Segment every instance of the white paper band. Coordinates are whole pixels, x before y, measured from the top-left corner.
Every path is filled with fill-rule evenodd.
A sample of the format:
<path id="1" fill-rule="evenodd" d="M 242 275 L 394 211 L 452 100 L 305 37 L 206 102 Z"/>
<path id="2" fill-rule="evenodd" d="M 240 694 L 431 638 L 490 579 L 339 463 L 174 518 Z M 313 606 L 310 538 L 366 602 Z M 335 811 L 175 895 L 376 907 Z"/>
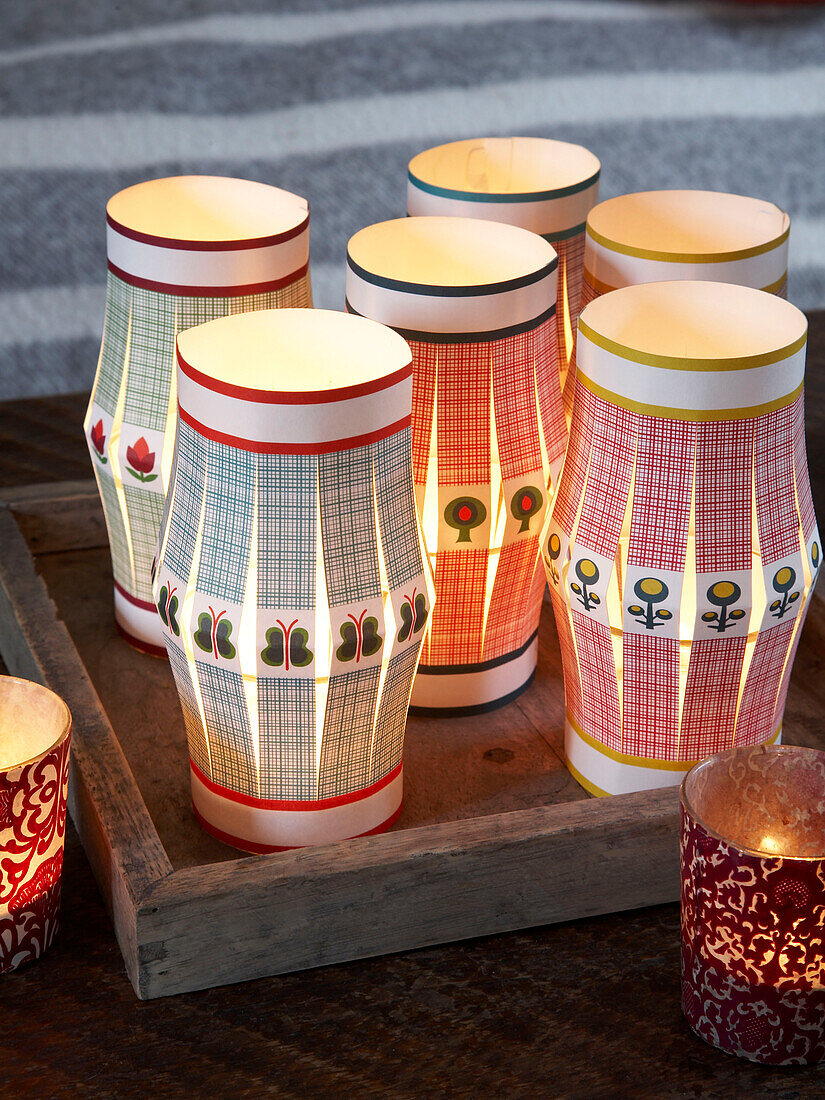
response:
<path id="1" fill-rule="evenodd" d="M 619 356 L 593 343 L 580 327 L 577 346 L 577 370 L 585 385 L 589 381 L 630 407 L 641 404 L 662 411 L 663 416 L 671 409 L 702 412 L 724 411 L 753 409 L 756 416 L 760 406 L 791 397 L 804 379 L 805 353 L 804 346 L 786 359 L 753 368 L 726 370 L 692 370 L 672 369 L 640 363 Z"/>
<path id="2" fill-rule="evenodd" d="M 726 282 L 759 289 L 773 287 L 783 279 L 788 267 L 788 238 L 769 251 L 739 259 L 705 263 L 668 261 L 642 258 L 615 251 L 596 241 L 588 233 L 585 238 L 584 266 L 587 275 L 595 279 L 598 290 L 600 284 L 613 289 L 644 283 L 679 280 L 692 280 Z"/>
<path id="3" fill-rule="evenodd" d="M 107 224 L 107 255 L 110 263 L 128 276 L 153 283 L 192 288 L 223 288 L 256 286 L 285 279 L 304 268 L 309 259 L 309 225 L 308 221 L 299 234 L 287 240 L 263 246 L 233 250 L 191 250 L 165 247 L 136 240 L 119 233 L 113 226 Z"/>
<path id="4" fill-rule="evenodd" d="M 306 810 L 285 810 L 251 806 L 225 797 L 205 785 L 194 771 L 190 770 L 192 799 L 196 810 L 208 826 L 234 840 L 259 848 L 288 848 L 331 843 L 368 833 L 388 821 L 401 806 L 403 787 L 403 769 L 389 783 L 362 799 L 326 808 Z"/>
<path id="5" fill-rule="evenodd" d="M 577 227 L 583 227 L 588 213 L 598 200 L 598 179 L 584 190 L 557 198 L 532 200 L 528 197 L 514 201 L 498 202 L 481 192 L 476 199 L 447 194 L 434 194 L 414 178 L 408 178 L 407 199 L 407 213 L 414 216 L 426 215 L 472 217 L 515 225 L 545 236 L 565 233 Z"/>
<path id="6" fill-rule="evenodd" d="M 165 641 L 163 633 L 163 625 L 159 615 L 155 609 L 150 610 L 139 606 L 127 599 L 116 586 L 114 592 L 114 601 L 115 619 L 125 633 L 138 642 L 143 642 L 155 647 L 164 648 Z"/>
<path id="7" fill-rule="evenodd" d="M 467 708 L 493 704 L 523 687 L 534 672 L 537 660 L 538 638 L 536 637 L 527 649 L 514 659 L 484 670 L 448 673 L 427 673 L 426 667 L 419 666 L 412 692 L 411 706 L 438 709 Z"/>

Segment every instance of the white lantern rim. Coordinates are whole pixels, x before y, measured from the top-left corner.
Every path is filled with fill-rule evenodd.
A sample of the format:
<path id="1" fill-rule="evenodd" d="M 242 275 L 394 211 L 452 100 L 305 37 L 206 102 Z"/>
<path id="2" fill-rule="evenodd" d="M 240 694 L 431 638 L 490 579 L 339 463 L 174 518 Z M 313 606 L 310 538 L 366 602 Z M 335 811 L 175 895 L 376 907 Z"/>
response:
<path id="1" fill-rule="evenodd" d="M 11 772 L 35 763 L 51 753 L 68 737 L 71 730 L 71 716 L 68 706 L 58 695 L 45 686 L 18 677 L 1 676 L 0 684 L 0 774 Z"/>
<path id="2" fill-rule="evenodd" d="M 466 199 L 477 202 L 516 203 L 562 198 L 590 188 L 599 178 L 601 164 L 597 157 L 584 146 L 545 138 L 517 136 L 513 137 L 482 137 L 446 143 L 421 152 L 409 161 L 408 178 L 419 189 L 445 198 Z"/>
<path id="3" fill-rule="evenodd" d="M 281 308 L 224 316 L 177 334 L 178 362 L 183 371 L 208 388 L 232 396 L 278 404 L 334 402 L 362 396 L 390 387 L 412 373 L 412 355 L 408 343 L 391 329 L 375 321 L 339 311 L 295 308 Z"/>
<path id="4" fill-rule="evenodd" d="M 307 200 L 293 193 L 260 182 L 227 177 L 193 175 L 161 178 L 140 183 L 116 193 L 107 204 L 107 221 L 110 227 L 123 236 L 142 243 L 191 251 L 234 251 L 283 243 L 302 233 L 308 226 L 309 210 Z"/>
<path id="5" fill-rule="evenodd" d="M 635 193 L 609 199 L 593 207 L 587 215 L 586 236 L 607 249 L 638 258 L 676 263 L 720 263 L 759 255 L 779 247 L 789 238 L 790 217 L 773 203 L 745 196 L 721 192 L 690 190 L 661 190 Z"/>
<path id="6" fill-rule="evenodd" d="M 783 361 L 804 347 L 807 336 L 807 319 L 799 309 L 777 295 L 734 284 L 695 280 L 678 280 L 634 285 L 612 291 L 589 303 L 579 317 L 579 331 L 586 339 L 606 351 L 633 362 L 675 370 L 702 371 L 747 370 Z"/>
<path id="7" fill-rule="evenodd" d="M 557 268 L 559 258 L 551 245 L 537 234 L 516 226 L 475 218 L 420 216 L 376 223 L 361 230 L 349 240 L 347 252 L 348 267 L 361 279 L 390 290 L 447 297 L 470 297 L 507 292 L 537 283 Z"/>

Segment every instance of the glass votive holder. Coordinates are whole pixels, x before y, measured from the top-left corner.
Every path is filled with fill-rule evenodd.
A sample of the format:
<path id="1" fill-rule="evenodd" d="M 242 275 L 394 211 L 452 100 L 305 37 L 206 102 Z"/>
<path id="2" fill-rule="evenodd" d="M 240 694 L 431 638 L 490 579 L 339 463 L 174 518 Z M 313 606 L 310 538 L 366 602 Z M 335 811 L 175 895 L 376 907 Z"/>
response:
<path id="1" fill-rule="evenodd" d="M 778 1065 L 811 1064 L 825 1060 L 825 752 L 796 747 L 762 745 L 723 751 L 694 766 L 681 786 L 681 883 L 682 1007 L 689 1025 L 700 1037 L 719 1049 L 756 1062 Z"/>
<path id="2" fill-rule="evenodd" d="M 58 929 L 70 754 L 71 715 L 65 703 L 53 692 L 38 684 L 11 676 L 0 676 L 0 975 L 40 957 L 51 944 Z"/>

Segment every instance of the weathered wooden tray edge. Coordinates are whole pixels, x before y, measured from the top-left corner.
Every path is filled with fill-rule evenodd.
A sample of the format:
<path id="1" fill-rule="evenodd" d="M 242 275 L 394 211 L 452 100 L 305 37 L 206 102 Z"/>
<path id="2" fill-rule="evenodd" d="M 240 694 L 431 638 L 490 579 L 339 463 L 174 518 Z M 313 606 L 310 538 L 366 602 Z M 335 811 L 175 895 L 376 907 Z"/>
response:
<path id="1" fill-rule="evenodd" d="M 10 671 L 48 684 L 65 698 L 74 716 L 73 770 L 70 788 L 70 812 L 111 915 L 130 980 L 142 1000 L 321 965 L 675 900 L 678 896 L 678 795 L 674 788 L 509 812 L 399 831 L 315 849 L 241 859 L 174 871 L 111 725 L 74 644 L 36 570 L 30 545 L 40 553 L 105 543 L 105 530 L 88 529 L 82 543 L 68 517 L 98 498 L 93 481 L 28 487 L 6 494 L 0 505 L 0 651 Z"/>

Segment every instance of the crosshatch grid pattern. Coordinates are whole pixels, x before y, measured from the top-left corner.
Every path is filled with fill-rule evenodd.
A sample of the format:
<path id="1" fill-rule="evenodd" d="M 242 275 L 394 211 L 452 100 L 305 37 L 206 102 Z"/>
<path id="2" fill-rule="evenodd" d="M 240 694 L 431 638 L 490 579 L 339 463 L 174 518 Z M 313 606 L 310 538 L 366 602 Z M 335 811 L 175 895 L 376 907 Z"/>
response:
<path id="1" fill-rule="evenodd" d="M 376 530 L 379 521 L 389 589 L 396 589 L 421 576 L 423 570 L 410 469 L 411 432 L 409 428 L 368 446 L 322 456 L 259 455 L 209 441 L 182 422 L 177 443 L 166 555 L 160 566 L 186 579 L 190 576 L 201 507 L 206 507 L 196 590 L 242 603 L 250 548 L 253 508 L 258 508 L 259 541 L 270 540 L 259 560 L 259 577 L 272 607 L 315 609 L 316 548 L 322 555 L 328 593 L 345 602 L 381 596 Z M 239 674 L 201 659 L 194 668 L 204 694 L 212 764 L 194 702 L 191 674 L 178 639 L 169 643 L 187 690 L 182 699 L 192 759 L 213 781 L 256 798 L 312 800 L 350 793 L 376 782 L 400 762 L 408 700 L 420 642 L 392 657 L 392 637 L 386 651 L 387 675 L 379 702 L 380 666 L 331 677 L 324 717 L 318 776 L 315 680 L 260 677 L 257 682 L 260 773 L 256 772 L 251 724 Z M 368 571 L 343 573 L 342 563 L 353 556 L 359 542 L 372 555 Z M 316 547 L 316 499 L 321 505 L 322 544 Z M 382 717 L 372 730 L 377 706 Z M 226 729 L 218 730 L 219 717 L 225 717 Z"/>
<path id="2" fill-rule="evenodd" d="M 381 585 L 379 569 L 373 482 L 373 458 L 371 445 L 320 455 L 318 459 L 318 484 L 325 573 L 330 606 L 339 606 L 381 596 Z"/>
<path id="3" fill-rule="evenodd" d="M 262 501 L 276 501 L 283 493 L 289 496 L 291 507 L 261 507 L 258 512 L 257 560 L 258 564 L 258 604 L 261 609 L 282 609 L 309 610 L 314 608 L 316 599 L 316 553 L 318 474 L 318 459 L 314 455 L 264 454 L 255 456 L 258 481 L 258 498 Z"/>
<path id="4" fill-rule="evenodd" d="M 752 564 L 752 497 L 754 422 L 751 418 L 731 421 L 699 423 L 697 427 L 696 448 L 696 489 L 695 496 L 696 568 L 699 573 L 733 570 L 750 569 Z"/>
<path id="5" fill-rule="evenodd" d="M 566 450 L 568 438 L 568 429 L 557 367 L 558 359 L 555 318 L 551 317 L 532 331 L 532 355 L 539 412 L 548 462 L 553 469 L 558 468 Z"/>
<path id="6" fill-rule="evenodd" d="M 812 495 L 807 464 L 804 413 L 804 395 L 800 394 L 792 406 L 793 420 L 794 464 L 796 492 L 800 513 L 800 519 L 806 542 L 810 537 L 816 525 Z"/>
<path id="7" fill-rule="evenodd" d="M 491 460 L 491 374 L 493 342 L 485 343 L 451 344 L 438 345 L 437 366 L 437 399 L 436 403 L 438 485 L 489 484 Z"/>
<path id="8" fill-rule="evenodd" d="M 381 669 L 379 665 L 330 677 L 323 733 L 318 790 L 318 798 L 326 798 L 367 787 L 370 782 L 375 711 Z"/>
<path id="9" fill-rule="evenodd" d="M 164 506 L 164 498 L 161 494 L 148 492 L 136 486 L 124 484 L 123 492 L 128 516 L 134 560 L 134 578 L 128 573 L 130 583 L 124 584 L 116 574 L 116 579 L 136 598 L 148 602 L 152 602 L 152 584 L 151 571 L 157 543 L 157 538 Z"/>
<path id="10" fill-rule="evenodd" d="M 585 241 L 585 234 L 584 230 L 579 234 L 566 240 L 554 241 L 551 234 L 547 236 L 559 258 L 558 269 L 557 307 L 555 321 L 560 381 L 565 382 L 574 361 L 573 351 L 579 313 L 583 305 L 582 301 Z M 573 341 L 570 362 L 568 365 L 566 346 L 567 336 L 564 305 L 566 299 L 571 337 Z M 564 399 L 569 409 L 572 404 L 573 388 L 571 383 L 569 394 L 565 392 Z"/>
<path id="11" fill-rule="evenodd" d="M 779 694 L 782 687 L 782 674 L 795 626 L 795 619 L 790 620 L 769 627 L 759 635 L 746 679 L 736 731 L 736 745 L 755 745 L 769 738 L 779 721 L 777 714 L 783 712 L 785 697 Z"/>
<path id="12" fill-rule="evenodd" d="M 539 552 L 539 538 L 537 534 L 503 546 L 500 553 L 486 621 L 483 652 L 486 660 L 509 654 L 520 648 L 538 628 L 544 589 L 544 574 Z M 516 602 L 513 598 L 513 592 L 524 593 L 524 601 Z M 537 571 L 542 582 L 539 586 L 533 584 Z"/>
<path id="13" fill-rule="evenodd" d="M 285 680 L 274 678 L 259 678 L 257 683 L 260 754 L 260 793 L 262 798 L 296 800 L 317 798 L 315 745 L 316 741 L 316 719 L 315 684 L 313 680 Z"/>
<path id="14" fill-rule="evenodd" d="M 572 613 L 583 689 L 583 703 L 587 719 L 586 732 L 603 744 L 617 751 L 622 751 L 622 724 L 620 715 L 617 674 L 609 627 L 588 617 L 575 609 Z"/>
<path id="15" fill-rule="evenodd" d="M 197 585 L 200 593 L 236 604 L 243 603 L 250 558 L 254 512 L 256 507 L 256 456 L 250 452 L 206 440 L 208 477 L 205 488 L 202 543 Z"/>
<path id="16" fill-rule="evenodd" d="M 128 591 L 133 591 L 131 559 L 124 521 L 110 464 L 103 466 L 93 458 L 95 472 L 102 502 L 107 529 L 114 577 Z M 129 578 L 129 583 L 125 583 L 125 578 Z"/>
<path id="17" fill-rule="evenodd" d="M 775 413 L 731 421 L 689 422 L 624 414 L 640 426 L 636 460 L 605 404 L 578 384 L 575 431 L 553 510 L 553 519 L 568 533 L 582 504 L 574 546 L 577 554 L 587 549 L 611 559 L 616 552 L 617 523 L 624 514 L 632 481 L 621 473 L 628 457 L 634 474 L 629 563 L 651 568 L 683 569 L 694 484 L 696 563 L 701 573 L 716 573 L 721 581 L 727 569 L 752 569 L 752 500 L 756 498 L 761 530 L 767 533 L 764 564 L 799 552 L 799 524 L 813 521 L 801 418 L 802 398 Z M 770 625 L 759 636 L 738 713 L 737 702 L 746 653 L 745 640 L 702 636 L 698 625 L 690 651 L 679 726 L 679 661 L 676 643 L 655 636 L 625 635 L 623 641 L 622 752 L 661 759 L 690 760 L 731 745 L 735 730 L 736 743 L 754 744 L 772 737 L 782 717 L 792 658 L 786 663 L 793 625 L 782 631 Z M 553 595 L 564 655 L 565 682 L 578 692 L 598 683 L 583 667 L 580 685 L 567 628 L 567 612 Z M 581 727 L 598 740 L 603 740 L 587 705 Z M 761 440 L 761 458 L 755 460 L 755 440 Z M 575 638 L 582 654 L 586 652 L 576 626 Z M 587 470 L 587 486 L 580 471 Z"/>
<path id="18" fill-rule="evenodd" d="M 536 411 L 535 366 L 532 352 L 533 332 L 516 334 L 507 340 L 493 341 L 490 346 L 496 434 L 502 480 L 506 481 L 542 467 L 542 459 L 538 420 Z"/>
<path id="19" fill-rule="evenodd" d="M 182 708 L 190 756 L 200 770 L 205 775 L 209 775 L 211 771 L 209 754 L 197 704 L 191 672 L 185 653 L 177 644 L 167 645 L 167 652 Z"/>
<path id="20" fill-rule="evenodd" d="M 472 549 L 465 551 L 441 551 L 437 557 L 435 571 L 436 600 L 434 605 L 425 664 L 444 665 L 472 664 L 482 661 L 482 645 L 488 549 Z"/>
<path id="21" fill-rule="evenodd" d="M 747 637 L 720 638 L 716 639 L 697 639 L 691 647 L 683 713 L 679 737 L 682 758 L 693 760 L 710 755 L 724 748 L 733 746 L 739 688 L 747 644 Z"/>
<path id="22" fill-rule="evenodd" d="M 800 521 L 795 502 L 794 443 L 794 410 L 790 405 L 756 418 L 755 432 L 754 465 L 757 519 L 761 552 L 764 565 L 770 564 L 799 551 L 799 531 Z"/>

